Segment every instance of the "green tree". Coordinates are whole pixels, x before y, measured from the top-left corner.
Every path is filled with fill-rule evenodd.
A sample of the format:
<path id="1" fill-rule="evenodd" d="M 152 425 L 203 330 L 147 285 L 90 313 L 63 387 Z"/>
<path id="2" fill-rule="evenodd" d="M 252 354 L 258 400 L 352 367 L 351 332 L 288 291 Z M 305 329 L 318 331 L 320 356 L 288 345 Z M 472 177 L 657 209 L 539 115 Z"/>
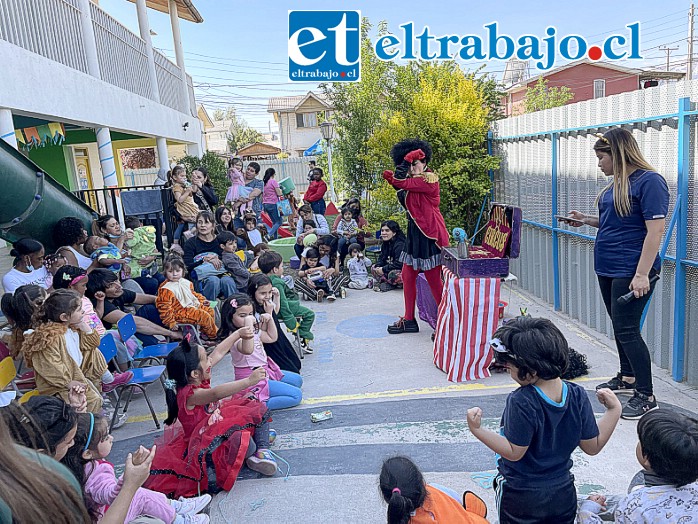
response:
<path id="1" fill-rule="evenodd" d="M 527 88 L 524 103 L 524 112 L 529 113 L 561 106 L 565 105 L 569 101 L 575 96 L 571 89 L 565 86 L 557 87 L 548 87 L 548 80 L 540 76 L 537 82 L 532 88 Z"/>
<path id="2" fill-rule="evenodd" d="M 262 134 L 248 125 L 243 119 L 235 118 L 232 123 L 231 130 L 228 134 L 227 140 L 230 151 L 234 153 L 247 146 L 257 142 L 263 142 L 264 138 Z"/>
<path id="3" fill-rule="evenodd" d="M 227 177 L 227 167 L 225 161 L 217 155 L 211 151 L 207 151 L 201 158 L 190 155 L 185 156 L 177 160 L 177 164 L 183 165 L 189 173 L 201 166 L 205 167 L 208 173 L 217 195 L 222 199 L 226 195 L 229 184 Z"/>

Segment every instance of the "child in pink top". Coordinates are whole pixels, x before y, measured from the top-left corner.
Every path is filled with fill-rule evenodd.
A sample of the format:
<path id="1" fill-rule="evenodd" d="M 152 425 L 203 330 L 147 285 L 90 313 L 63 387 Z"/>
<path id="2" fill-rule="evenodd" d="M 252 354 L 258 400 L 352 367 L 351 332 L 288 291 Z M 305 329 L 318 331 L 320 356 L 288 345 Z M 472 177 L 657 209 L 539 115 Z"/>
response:
<path id="1" fill-rule="evenodd" d="M 266 369 L 267 377 L 247 390 L 266 403 L 270 410 L 289 408 L 298 405 L 302 399 L 302 377 L 298 374 L 287 371 L 282 371 L 274 361 L 268 357 L 264 349 L 264 343 L 273 343 L 277 341 L 278 333 L 272 316 L 267 313 L 260 314 L 255 313 L 252 301 L 248 295 L 236 294 L 225 301 L 222 308 L 222 337 L 237 330 L 241 335 L 230 351 L 237 381 L 250 376 L 254 370 L 260 367 Z"/>

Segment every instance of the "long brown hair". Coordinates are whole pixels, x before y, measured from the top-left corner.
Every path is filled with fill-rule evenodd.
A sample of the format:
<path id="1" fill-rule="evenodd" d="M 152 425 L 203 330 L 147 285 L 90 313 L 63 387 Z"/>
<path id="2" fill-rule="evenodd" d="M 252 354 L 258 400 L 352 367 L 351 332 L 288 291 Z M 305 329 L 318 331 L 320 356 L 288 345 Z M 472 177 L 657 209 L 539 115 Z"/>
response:
<path id="1" fill-rule="evenodd" d="M 607 184 L 597 196 L 595 204 L 597 206 L 602 195 L 611 188 L 613 189 L 614 206 L 617 214 L 622 217 L 630 215 L 632 208 L 630 197 L 630 189 L 629 176 L 633 173 L 627 171 L 632 167 L 653 171 L 656 171 L 645 159 L 633 135 L 625 129 L 615 128 L 600 136 L 594 146 L 594 151 L 608 154 L 612 158 L 613 174 L 612 180 Z"/>
<path id="2" fill-rule="evenodd" d="M 13 522 L 24 523 L 46 522 L 49 514 L 51 522 L 59 524 L 90 523 L 91 519 L 86 510 L 82 497 L 68 481 L 54 470 L 43 467 L 42 462 L 53 460 L 48 457 L 35 460 L 25 457 L 13 443 L 4 418 L 0 416 L 0 440 L 3 444 L 0 448 L 0 497 L 11 510 Z"/>

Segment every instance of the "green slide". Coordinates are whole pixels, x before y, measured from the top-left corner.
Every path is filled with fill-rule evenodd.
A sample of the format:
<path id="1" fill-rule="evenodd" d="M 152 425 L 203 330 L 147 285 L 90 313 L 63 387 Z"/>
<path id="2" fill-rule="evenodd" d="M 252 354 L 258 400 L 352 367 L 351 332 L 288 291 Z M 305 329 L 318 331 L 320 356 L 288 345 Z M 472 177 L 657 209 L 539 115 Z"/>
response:
<path id="1" fill-rule="evenodd" d="M 83 221 L 88 231 L 94 216 L 92 209 L 44 172 L 36 165 L 4 141 L 0 139 L 0 237 L 9 242 L 13 242 L 21 238 L 30 237 L 42 242 L 48 250 L 56 249 L 51 238 L 54 224 L 60 219 L 67 216 L 77 217 Z"/>

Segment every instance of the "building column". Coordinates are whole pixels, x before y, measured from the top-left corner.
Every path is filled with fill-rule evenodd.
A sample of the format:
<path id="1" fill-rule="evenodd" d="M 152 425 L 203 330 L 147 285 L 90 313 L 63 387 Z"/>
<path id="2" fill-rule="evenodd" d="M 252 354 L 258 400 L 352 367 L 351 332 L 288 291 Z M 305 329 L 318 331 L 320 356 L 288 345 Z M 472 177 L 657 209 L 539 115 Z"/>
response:
<path id="1" fill-rule="evenodd" d="M 167 173 L 170 169 L 169 158 L 166 139 L 162 137 L 156 137 L 156 145 L 159 165 L 158 178 L 164 184 L 167 180 Z"/>
<path id="2" fill-rule="evenodd" d="M 148 65 L 148 73 L 151 90 L 151 96 L 154 101 L 160 103 L 159 89 L 155 65 L 153 48 L 147 11 L 146 0 L 136 0 L 137 14 L 140 34 L 141 38 L 146 43 L 146 53 Z"/>
<path id="3" fill-rule="evenodd" d="M 86 58 L 88 69 L 88 73 L 96 78 L 101 79 L 101 74 L 100 69 L 93 23 L 91 13 L 90 0 L 78 0 L 80 15 L 81 31 L 83 39 Z"/>
<path id="4" fill-rule="evenodd" d="M 183 98 L 182 112 L 191 115 L 194 110 L 190 107 L 189 92 L 186 75 L 179 21 L 178 10 L 175 0 L 169 0 L 169 11 L 174 44 L 175 55 L 177 64 L 180 69 Z"/>
<path id="5" fill-rule="evenodd" d="M 118 183 L 111 137 L 109 128 L 97 128 L 96 133 L 100 163 L 104 182 L 104 187 L 117 187 Z"/>
<path id="6" fill-rule="evenodd" d="M 16 149 L 18 149 L 18 144 L 16 138 L 12 114 L 11 110 L 6 108 L 0 108 L 0 138 Z"/>

